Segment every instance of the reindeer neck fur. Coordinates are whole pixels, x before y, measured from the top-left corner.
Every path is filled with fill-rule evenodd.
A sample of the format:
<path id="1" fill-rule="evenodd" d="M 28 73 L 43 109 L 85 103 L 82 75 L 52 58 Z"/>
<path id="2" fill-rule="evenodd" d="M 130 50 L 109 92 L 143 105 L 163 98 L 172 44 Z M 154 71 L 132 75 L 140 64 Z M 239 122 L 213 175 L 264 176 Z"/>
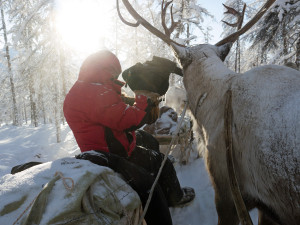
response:
<path id="1" fill-rule="evenodd" d="M 190 109 L 195 118 L 200 129 L 206 150 L 204 155 L 207 167 L 210 172 L 211 180 L 215 189 L 222 184 L 228 184 L 227 176 L 223 174 L 227 172 L 225 152 L 224 125 L 225 93 L 230 88 L 233 77 L 238 75 L 225 66 L 220 58 L 220 50 L 218 47 L 210 45 L 199 45 L 185 50 L 185 56 L 179 57 L 183 67 L 184 76 L 183 77 Z M 214 177 L 220 177 L 221 182 L 218 185 Z M 190 64 L 188 65 L 185 64 L 188 57 Z"/>
<path id="2" fill-rule="evenodd" d="M 189 102 L 189 106 L 199 125 L 203 127 L 206 131 L 210 133 L 210 138 L 214 138 L 213 133 L 217 134 L 219 130 L 223 128 L 223 106 L 224 96 L 230 85 L 232 76 L 233 77 L 237 74 L 230 70 L 225 66 L 220 58 L 220 50 L 218 47 L 211 45 L 199 45 L 194 47 L 187 49 L 187 53 L 191 62 L 188 66 L 184 67 L 184 84 L 187 91 L 187 95 Z M 202 104 L 200 101 L 201 97 L 203 97 Z M 205 95 L 207 99 L 204 99 Z"/>

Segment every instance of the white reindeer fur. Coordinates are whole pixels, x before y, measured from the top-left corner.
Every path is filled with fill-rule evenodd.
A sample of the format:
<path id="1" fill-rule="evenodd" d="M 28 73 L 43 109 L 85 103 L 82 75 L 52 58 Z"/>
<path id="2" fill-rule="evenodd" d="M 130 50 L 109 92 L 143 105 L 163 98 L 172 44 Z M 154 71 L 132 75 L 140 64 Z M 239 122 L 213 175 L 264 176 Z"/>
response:
<path id="1" fill-rule="evenodd" d="M 183 65 L 184 71 L 184 84 L 186 89 L 190 107 L 200 127 L 204 130 L 206 144 L 206 162 L 216 194 L 216 204 L 219 217 L 219 224 L 237 224 L 238 222 L 231 196 L 228 180 L 225 151 L 224 126 L 225 93 L 228 89 L 232 89 L 233 132 L 234 164 L 239 185 L 244 199 L 248 208 L 256 207 L 256 203 L 266 206 L 274 212 L 279 218 L 280 223 L 288 225 L 300 225 L 300 72 L 287 67 L 271 65 L 255 68 L 243 74 L 238 74 L 225 67 L 219 56 L 224 49 L 210 45 L 199 45 L 186 49 L 176 49 L 179 58 Z M 199 105 L 199 95 L 208 94 L 203 102 Z M 190 64 L 185 66 L 188 57 Z"/>

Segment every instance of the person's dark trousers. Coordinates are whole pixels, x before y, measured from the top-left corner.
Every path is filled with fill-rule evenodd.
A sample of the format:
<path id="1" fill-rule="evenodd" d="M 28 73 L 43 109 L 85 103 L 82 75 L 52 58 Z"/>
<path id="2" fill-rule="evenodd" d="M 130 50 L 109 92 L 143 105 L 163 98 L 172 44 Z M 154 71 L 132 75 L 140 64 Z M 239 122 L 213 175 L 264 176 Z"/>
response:
<path id="1" fill-rule="evenodd" d="M 11 174 L 15 174 L 19 172 L 23 171 L 27 169 L 37 165 L 42 164 L 42 162 L 29 162 L 27 163 L 15 166 L 11 169 Z"/>
<path id="2" fill-rule="evenodd" d="M 162 189 L 166 197 L 169 207 L 175 206 L 181 199 L 183 195 L 182 188 L 181 190 L 180 184 L 177 177 L 176 172 L 172 163 L 169 159 L 167 159 L 161 174 L 158 182 Z M 162 162 L 164 158 L 164 154 L 138 146 L 133 150 L 133 151 L 128 159 L 131 162 L 140 167 L 144 168 L 147 172 L 156 176 L 158 172 Z"/>
<path id="3" fill-rule="evenodd" d="M 91 162 L 99 165 L 108 167 L 121 174 L 125 180 L 138 194 L 141 200 L 144 209 L 149 195 L 150 190 L 155 178 L 149 173 L 144 169 L 127 160 L 126 158 L 120 157 L 114 154 L 99 151 L 98 154 L 87 152 L 82 153 L 76 156 L 77 159 L 83 159 L 91 161 Z M 160 185 L 156 185 L 149 207 L 145 216 L 145 218 L 147 225 L 172 225 L 172 221 L 168 206 L 168 204 Z"/>
<path id="4" fill-rule="evenodd" d="M 136 135 L 136 144 L 137 146 L 141 146 L 147 149 L 150 149 L 155 151 L 160 152 L 159 147 L 159 142 L 149 133 L 143 130 L 137 130 L 135 131 Z"/>

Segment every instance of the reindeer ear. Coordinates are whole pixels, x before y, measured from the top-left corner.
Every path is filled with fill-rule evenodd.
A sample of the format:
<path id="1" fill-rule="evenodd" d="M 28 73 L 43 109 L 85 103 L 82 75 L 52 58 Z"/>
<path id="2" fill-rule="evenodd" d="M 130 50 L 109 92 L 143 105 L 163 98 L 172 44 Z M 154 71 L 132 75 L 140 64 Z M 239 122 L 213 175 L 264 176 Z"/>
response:
<path id="1" fill-rule="evenodd" d="M 223 45 L 219 46 L 218 45 L 218 50 L 220 59 L 223 61 L 224 61 L 230 51 L 231 48 L 233 44 L 234 43 L 230 42 Z"/>

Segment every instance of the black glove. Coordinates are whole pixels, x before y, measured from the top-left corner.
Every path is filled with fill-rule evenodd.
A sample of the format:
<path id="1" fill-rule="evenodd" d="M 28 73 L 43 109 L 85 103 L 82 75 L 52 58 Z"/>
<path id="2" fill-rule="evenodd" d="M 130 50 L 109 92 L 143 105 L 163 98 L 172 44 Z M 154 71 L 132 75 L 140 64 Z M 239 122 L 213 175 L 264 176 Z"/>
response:
<path id="1" fill-rule="evenodd" d="M 97 151 L 87 151 L 75 156 L 76 159 L 81 159 L 88 160 L 93 163 L 102 166 L 109 167 L 109 158 L 107 154 L 108 153 L 102 152 L 104 153 Z"/>
<path id="2" fill-rule="evenodd" d="M 153 59 L 144 63 L 138 63 L 124 71 L 122 74 L 123 79 L 124 79 L 131 89 L 132 91 L 141 90 L 146 90 L 152 92 L 158 93 L 160 96 L 164 95 L 167 91 L 169 87 L 169 77 L 171 73 L 175 73 L 181 76 L 183 75 L 182 70 L 178 68 L 176 63 L 170 60 L 164 58 L 153 56 Z"/>

